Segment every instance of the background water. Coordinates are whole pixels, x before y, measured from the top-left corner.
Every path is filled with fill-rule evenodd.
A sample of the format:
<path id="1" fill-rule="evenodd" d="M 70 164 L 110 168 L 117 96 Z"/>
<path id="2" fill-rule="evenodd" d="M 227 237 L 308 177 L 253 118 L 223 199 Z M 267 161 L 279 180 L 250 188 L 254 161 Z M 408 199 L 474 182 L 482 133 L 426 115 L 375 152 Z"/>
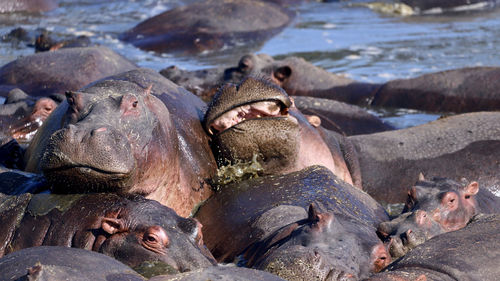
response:
<path id="1" fill-rule="evenodd" d="M 265 53 L 279 57 L 291 55 L 299 56 L 334 73 L 342 73 L 356 80 L 371 82 L 384 82 L 392 79 L 414 77 L 426 73 L 469 66 L 499 66 L 500 62 L 498 53 L 500 36 L 500 9 L 445 15 L 412 16 L 407 17 L 384 15 L 358 5 L 361 1 L 343 1 L 328 3 L 310 1 L 292 8 L 298 12 L 294 22 L 279 34 L 261 46 L 235 48 L 213 53 L 206 53 L 195 56 L 184 56 L 176 54 L 158 54 L 142 51 L 117 39 L 120 33 L 134 26 L 141 21 L 167 10 L 193 1 L 149 0 L 116 0 L 112 1 L 94 0 L 60 0 L 57 10 L 38 15 L 17 13 L 11 14 L 0 14 L 0 35 L 5 35 L 18 26 L 32 31 L 43 27 L 60 38 L 77 35 L 87 35 L 95 43 L 105 45 L 141 66 L 158 70 L 173 65 L 190 70 L 221 66 L 235 66 L 242 55 L 252 52 Z M 369 109 L 400 127 L 406 127 L 436 119 L 439 115 L 401 109 L 390 110 Z M 35 51 L 24 43 L 0 42 L 0 67 L 20 56 L 31 54 Z"/>

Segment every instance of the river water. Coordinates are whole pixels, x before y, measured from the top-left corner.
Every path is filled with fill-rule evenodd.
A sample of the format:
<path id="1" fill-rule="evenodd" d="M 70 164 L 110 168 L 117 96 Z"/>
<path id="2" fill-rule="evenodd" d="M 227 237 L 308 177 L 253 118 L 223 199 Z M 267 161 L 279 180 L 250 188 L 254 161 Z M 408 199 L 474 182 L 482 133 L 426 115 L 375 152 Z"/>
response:
<path id="1" fill-rule="evenodd" d="M 302 57 L 316 65 L 335 73 L 342 73 L 356 80 L 370 82 L 384 82 L 392 79 L 414 77 L 426 73 L 469 66 L 500 66 L 499 48 L 500 34 L 500 9 L 419 16 L 399 16 L 379 13 L 360 5 L 363 1 L 341 1 L 326 3 L 311 1 L 292 7 L 298 13 L 292 24 L 270 40 L 259 46 L 244 47 L 191 56 L 175 54 L 159 54 L 142 51 L 117 39 L 120 33 L 134 26 L 141 21 L 172 8 L 195 1 L 149 0 L 116 0 L 112 1 L 94 0 L 60 0 L 58 9 L 42 14 L 0 14 L 0 35 L 5 35 L 18 26 L 33 31 L 39 28 L 47 29 L 56 37 L 63 38 L 68 36 L 87 35 L 95 43 L 105 45 L 141 66 L 159 70 L 173 64 L 188 70 L 202 69 L 217 66 L 235 66 L 242 55 L 252 52 L 265 53 L 279 57 L 293 55 Z M 407 127 L 436 119 L 439 115 L 411 110 L 397 109 L 392 110 L 369 109 L 399 127 Z M 0 42 L 0 67 L 22 55 L 34 53 L 25 43 Z"/>

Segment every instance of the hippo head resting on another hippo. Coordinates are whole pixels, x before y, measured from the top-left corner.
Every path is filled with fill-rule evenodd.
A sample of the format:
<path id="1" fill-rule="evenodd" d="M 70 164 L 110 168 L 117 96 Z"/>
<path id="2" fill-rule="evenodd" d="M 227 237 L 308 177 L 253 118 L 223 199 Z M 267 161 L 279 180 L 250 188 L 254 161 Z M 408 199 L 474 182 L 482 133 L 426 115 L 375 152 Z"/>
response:
<path id="1" fill-rule="evenodd" d="M 263 174 L 282 174 L 299 170 L 316 164 L 326 166 L 346 182 L 353 183 L 347 167 L 341 167 L 335 164 L 332 154 L 318 132 L 298 110 L 293 106 L 293 102 L 284 90 L 266 80 L 252 77 L 248 77 L 238 85 L 228 84 L 222 87 L 211 102 L 205 116 L 204 127 L 212 137 L 215 153 L 220 163 L 226 162 L 251 161 L 255 155 L 263 168 Z"/>
<path id="2" fill-rule="evenodd" d="M 168 143 L 177 139 L 168 128 L 172 126 L 168 111 L 162 102 L 149 93 L 149 89 L 143 89 L 132 83 L 121 81 L 104 81 L 84 90 L 84 92 L 68 92 L 66 107 L 56 110 L 64 115 L 63 120 L 65 126 L 51 135 L 46 149 L 41 160 L 40 167 L 57 192 L 67 192 L 66 188 L 72 192 L 133 191 L 140 182 L 142 194 L 150 194 L 153 188 L 171 179 L 163 173 L 167 167 L 176 165 L 176 151 L 177 143 Z M 142 166 L 142 171 L 136 168 Z"/>

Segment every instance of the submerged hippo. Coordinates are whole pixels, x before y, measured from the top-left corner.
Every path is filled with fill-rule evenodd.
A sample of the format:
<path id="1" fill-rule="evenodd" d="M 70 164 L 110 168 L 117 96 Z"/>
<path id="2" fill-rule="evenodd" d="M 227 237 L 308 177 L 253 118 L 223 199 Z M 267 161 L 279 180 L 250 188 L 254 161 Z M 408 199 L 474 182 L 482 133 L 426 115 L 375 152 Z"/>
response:
<path id="1" fill-rule="evenodd" d="M 34 97 L 46 96 L 56 93 L 62 94 L 66 91 L 70 90 L 75 91 L 88 84 L 96 80 L 112 75 L 137 68 L 136 65 L 106 47 L 100 46 L 99 47 L 77 48 L 71 48 L 60 50 L 57 52 L 45 52 L 23 57 L 7 64 L 0 68 L 0 96 L 6 96 L 8 92 L 13 88 L 19 88 Z"/>
<path id="2" fill-rule="evenodd" d="M 99 252 L 110 256 L 139 271 L 163 269 L 158 274 L 172 274 L 212 265 L 213 258 L 203 245 L 201 226 L 196 220 L 183 218 L 179 216 L 171 209 L 153 200 L 146 199 L 141 196 L 121 197 L 115 194 L 57 195 L 42 194 L 34 195 L 28 193 L 18 196 L 0 196 L 0 219 L 2 227 L 0 234 L 0 256 L 26 248 L 37 246 L 62 246 L 80 248 Z"/>
<path id="3" fill-rule="evenodd" d="M 216 164 L 208 143 L 208 139 L 200 123 L 203 113 L 204 103 L 197 97 L 172 83 L 153 70 L 145 69 L 138 69 L 105 79 L 88 86 L 79 92 L 68 92 L 66 101 L 57 108 L 39 131 L 25 154 L 28 160 L 26 170 L 34 172 L 42 172 L 54 186 L 53 191 L 59 193 L 100 192 L 116 192 L 140 194 L 160 202 L 172 208 L 181 215 L 188 216 L 195 205 L 209 197 L 212 192 L 207 181 L 215 174 Z"/>
<path id="4" fill-rule="evenodd" d="M 482 8 L 485 7 L 491 7 L 495 5 L 497 1 L 493 0 L 401 0 L 399 1 L 413 8 L 416 13 L 429 13 L 433 11 L 451 11 L 455 8 L 478 5 Z M 461 11 L 464 9 L 459 9 L 456 11 Z"/>
<path id="5" fill-rule="evenodd" d="M 284 90 L 266 80 L 249 77 L 237 85 L 227 84 L 216 94 L 207 111 L 203 123 L 206 130 L 212 137 L 215 152 L 221 165 L 227 160 L 233 163 L 240 161 L 250 161 L 255 156 L 263 169 L 262 174 L 281 174 L 296 171 L 315 164 L 322 165 L 330 169 L 343 180 L 349 183 L 354 183 L 341 151 L 337 153 L 332 153 L 319 133 L 296 108 L 292 107 L 292 101 Z"/>
<path id="6" fill-rule="evenodd" d="M 479 112 L 459 115 L 443 118 L 430 123 L 411 128 L 366 135 L 351 136 L 347 137 L 355 146 L 363 180 L 363 188 L 378 201 L 390 203 L 406 202 L 408 185 L 412 187 L 420 172 L 430 178 L 446 175 L 450 179 L 458 181 L 463 178 L 473 178 L 485 189 L 494 192 L 500 185 L 500 181 L 497 175 L 500 167 L 500 136 L 499 112 Z"/>
<path id="7" fill-rule="evenodd" d="M 0 8 L 0 13 L 21 12 L 36 13 L 49 11 L 57 8 L 59 0 L 2 0 Z"/>
<path id="8" fill-rule="evenodd" d="M 400 79 L 387 82 L 377 91 L 370 105 L 392 107 L 399 107 L 416 109 L 435 112 L 454 112 L 458 113 L 478 111 L 494 111 L 500 109 L 500 79 L 500 68 L 496 67 L 470 67 L 427 74 L 411 79 Z M 449 1 L 440 1 L 444 3 Z"/>
<path id="9" fill-rule="evenodd" d="M 279 32 L 291 22 L 293 14 L 287 10 L 277 5 L 261 1 L 249 0 L 226 0 L 222 1 L 210 0 L 195 3 L 170 10 L 140 23 L 133 28 L 120 35 L 120 39 L 130 43 L 142 49 L 160 52 L 176 52 L 197 53 L 205 51 L 218 50 L 243 43 L 248 45 L 249 43 L 258 44 L 268 39 Z"/>
<path id="10" fill-rule="evenodd" d="M 87 250 L 57 246 L 40 246 L 20 250 L 10 254 L 0 259 L 0 280 L 28 280 L 32 281 L 53 280 L 62 280 L 85 281 L 89 280 L 102 281 L 111 281 L 115 280 L 144 281 L 144 278 L 129 267 L 114 259 L 105 255 Z"/>
<path id="11" fill-rule="evenodd" d="M 307 280 L 306 276 L 320 272 L 326 276 L 329 271 L 334 272 L 348 264 L 354 268 L 347 271 L 355 276 L 365 275 L 371 267 L 375 268 L 375 264 L 389 257 L 385 249 L 376 234 L 376 226 L 389 218 L 383 208 L 364 192 L 342 181 L 329 170 L 321 166 L 313 166 L 300 171 L 280 176 L 266 176 L 225 185 L 212 197 L 203 204 L 195 216 L 204 226 L 204 240 L 207 246 L 219 261 L 231 262 L 240 254 L 244 254 L 238 263 L 249 266 L 253 266 L 273 272 L 270 267 L 270 258 L 264 263 L 265 253 L 275 250 L 275 259 L 298 257 L 304 254 L 313 259 L 306 259 L 300 268 L 302 280 Z M 280 250 L 270 248 L 275 244 L 280 245 L 295 236 L 302 237 L 315 236 L 306 229 L 314 229 L 314 224 L 320 224 L 322 228 L 317 229 L 318 240 L 304 238 L 304 247 L 293 246 L 297 251 L 288 250 L 284 252 L 285 246 Z M 279 267 L 279 271 L 283 273 L 287 270 L 293 271 L 293 263 Z M 305 212 L 312 202 L 319 207 L 318 211 Z M 323 242 L 324 248 L 314 258 L 314 251 Z M 345 238 L 344 242 L 329 238 L 341 236 Z M 337 255 L 344 257 L 340 263 L 335 261 Z M 351 251 L 350 256 L 342 256 L 345 251 Z M 275 268 L 278 271 L 278 263 Z"/>
<path id="12" fill-rule="evenodd" d="M 487 215 L 482 214 L 477 216 L 463 229 L 446 233 L 433 238 L 415 248 L 402 258 L 389 265 L 385 272 L 377 274 L 371 278 L 366 279 L 371 281 L 382 280 L 400 281 L 427 280 L 449 281 L 454 280 L 497 280 L 500 273 L 500 267 L 498 267 L 498 258 L 500 254 L 500 218 L 499 214 Z"/>

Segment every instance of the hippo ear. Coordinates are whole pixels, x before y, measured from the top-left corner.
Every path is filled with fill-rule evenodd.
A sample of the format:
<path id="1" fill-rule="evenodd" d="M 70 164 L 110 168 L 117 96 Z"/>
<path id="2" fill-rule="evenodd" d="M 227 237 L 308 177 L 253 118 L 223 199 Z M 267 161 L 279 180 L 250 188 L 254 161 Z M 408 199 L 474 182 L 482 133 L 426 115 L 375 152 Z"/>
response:
<path id="1" fill-rule="evenodd" d="M 153 84 L 150 84 L 145 90 L 145 95 L 147 95 L 151 94 L 151 89 L 152 91 Z"/>
<path id="2" fill-rule="evenodd" d="M 418 181 L 425 181 L 425 178 L 422 172 L 420 172 L 418 176 Z"/>
<path id="3" fill-rule="evenodd" d="M 280 67 L 274 71 L 273 75 L 275 79 L 276 79 L 280 82 L 283 82 L 290 77 L 292 73 L 292 69 L 288 66 L 287 65 Z"/>
<path id="4" fill-rule="evenodd" d="M 479 189 L 479 184 L 475 181 L 473 181 L 465 187 L 465 194 L 466 198 L 477 194 Z"/>
<path id="5" fill-rule="evenodd" d="M 325 228 L 328 229 L 334 217 L 332 213 L 324 212 L 326 213 L 319 213 L 316 208 L 313 204 L 310 204 L 308 212 L 308 220 L 312 222 L 313 224 L 312 228 L 323 231 Z"/>
<path id="6" fill-rule="evenodd" d="M 309 123 L 314 127 L 316 128 L 320 126 L 321 124 L 321 119 L 316 115 L 304 115 Z"/>
<path id="7" fill-rule="evenodd" d="M 101 228 L 107 233 L 113 235 L 111 234 L 119 233 L 123 232 L 127 230 L 125 226 L 124 220 L 120 218 L 106 217 L 104 217 L 101 222 Z"/>

